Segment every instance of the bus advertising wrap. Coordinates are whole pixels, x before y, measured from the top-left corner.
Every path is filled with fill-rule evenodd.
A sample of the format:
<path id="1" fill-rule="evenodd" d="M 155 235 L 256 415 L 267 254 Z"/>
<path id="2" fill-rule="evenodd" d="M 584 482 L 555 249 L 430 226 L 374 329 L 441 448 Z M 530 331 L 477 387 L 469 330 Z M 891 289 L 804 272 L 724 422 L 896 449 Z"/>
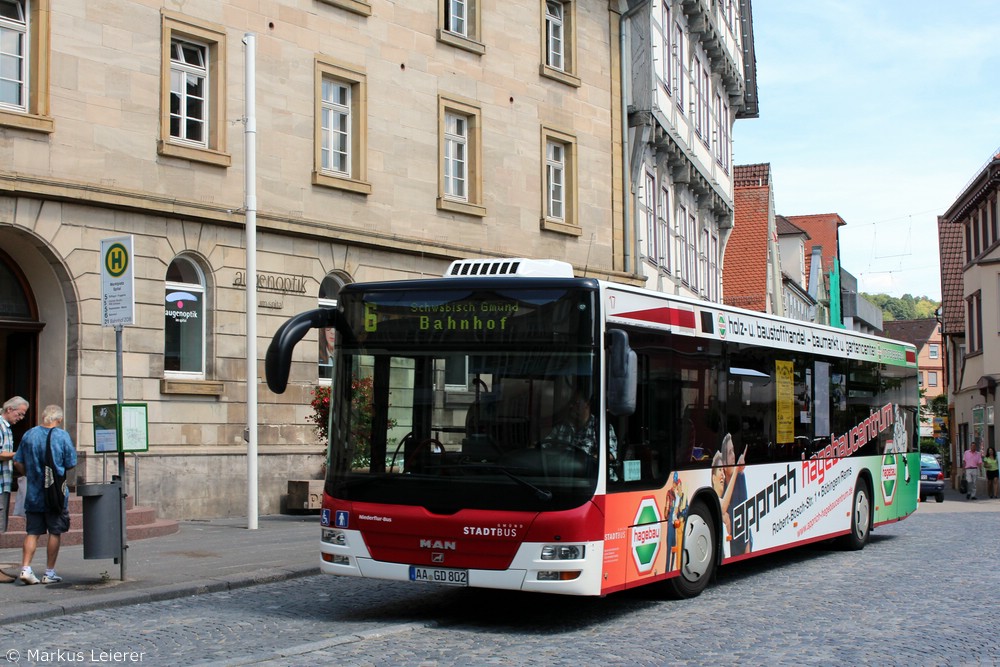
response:
<path id="1" fill-rule="evenodd" d="M 655 493 L 608 495 L 608 526 L 623 525 L 625 530 L 608 530 L 604 558 L 606 581 L 605 592 L 635 585 L 647 576 L 678 573 L 689 508 L 694 497 L 711 488 L 717 497 L 722 520 L 722 548 L 723 562 L 847 534 L 851 529 L 853 503 L 858 484 L 867 484 L 871 493 L 874 525 L 900 520 L 916 507 L 920 473 L 918 452 L 909 451 L 905 417 L 889 403 L 846 433 L 833 435 L 824 449 L 801 461 L 749 466 L 741 464 L 707 469 L 675 472 L 664 489 Z M 890 436 L 882 454 L 875 456 L 851 456 L 865 443 L 880 436 Z"/>

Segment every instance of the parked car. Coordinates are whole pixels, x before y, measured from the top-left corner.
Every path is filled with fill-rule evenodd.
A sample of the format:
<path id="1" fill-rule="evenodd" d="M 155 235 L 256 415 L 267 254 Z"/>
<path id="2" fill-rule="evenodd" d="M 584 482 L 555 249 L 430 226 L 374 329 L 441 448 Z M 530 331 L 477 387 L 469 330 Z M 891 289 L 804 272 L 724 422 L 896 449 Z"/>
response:
<path id="1" fill-rule="evenodd" d="M 940 503 L 944 501 L 944 474 L 940 463 L 936 456 L 930 454 L 922 453 L 920 458 L 921 470 L 919 498 L 921 502 L 926 501 L 929 496 L 934 496 L 936 501 Z"/>

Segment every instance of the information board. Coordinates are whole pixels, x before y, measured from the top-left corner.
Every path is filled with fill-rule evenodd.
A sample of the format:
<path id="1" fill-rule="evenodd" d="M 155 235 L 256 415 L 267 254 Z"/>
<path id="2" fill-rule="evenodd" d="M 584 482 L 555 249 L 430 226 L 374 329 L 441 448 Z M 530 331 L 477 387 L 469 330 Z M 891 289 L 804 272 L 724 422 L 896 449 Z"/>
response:
<path id="1" fill-rule="evenodd" d="M 148 451 L 148 422 L 147 403 L 124 403 L 122 404 L 103 404 L 93 406 L 93 416 L 95 453 Z"/>

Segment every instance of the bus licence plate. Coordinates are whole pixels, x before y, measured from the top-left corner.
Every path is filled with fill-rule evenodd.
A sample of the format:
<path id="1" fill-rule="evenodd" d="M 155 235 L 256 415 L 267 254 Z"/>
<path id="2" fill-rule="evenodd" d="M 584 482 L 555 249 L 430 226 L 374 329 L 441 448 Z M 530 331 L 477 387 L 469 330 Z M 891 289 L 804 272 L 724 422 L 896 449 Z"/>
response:
<path id="1" fill-rule="evenodd" d="M 409 577 L 411 581 L 437 583 L 458 586 L 468 586 L 468 571 L 464 570 L 420 567 L 416 566 L 410 566 Z"/>

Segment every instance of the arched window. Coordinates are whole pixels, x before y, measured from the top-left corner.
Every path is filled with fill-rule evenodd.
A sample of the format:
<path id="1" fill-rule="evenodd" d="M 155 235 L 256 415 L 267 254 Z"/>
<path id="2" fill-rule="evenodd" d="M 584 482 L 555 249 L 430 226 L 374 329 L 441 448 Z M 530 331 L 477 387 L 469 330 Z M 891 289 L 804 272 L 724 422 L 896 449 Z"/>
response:
<path id="1" fill-rule="evenodd" d="M 25 279 L 13 268 L 13 264 L 8 255 L 0 250 L 0 319 L 19 319 L 32 320 L 36 319 L 33 306 L 26 290 L 27 285 Z"/>
<path id="2" fill-rule="evenodd" d="M 318 377 L 321 382 L 329 382 L 332 377 L 332 361 L 334 350 L 334 332 L 332 328 L 320 330 L 318 357 Z M 336 307 L 339 294 L 344 284 L 343 279 L 331 273 L 323 279 L 319 291 L 319 307 Z"/>
<path id="3" fill-rule="evenodd" d="M 174 259 L 168 267 L 165 285 L 164 352 L 164 374 L 190 377 L 205 377 L 205 281 L 203 271 L 191 260 L 182 256 Z"/>

